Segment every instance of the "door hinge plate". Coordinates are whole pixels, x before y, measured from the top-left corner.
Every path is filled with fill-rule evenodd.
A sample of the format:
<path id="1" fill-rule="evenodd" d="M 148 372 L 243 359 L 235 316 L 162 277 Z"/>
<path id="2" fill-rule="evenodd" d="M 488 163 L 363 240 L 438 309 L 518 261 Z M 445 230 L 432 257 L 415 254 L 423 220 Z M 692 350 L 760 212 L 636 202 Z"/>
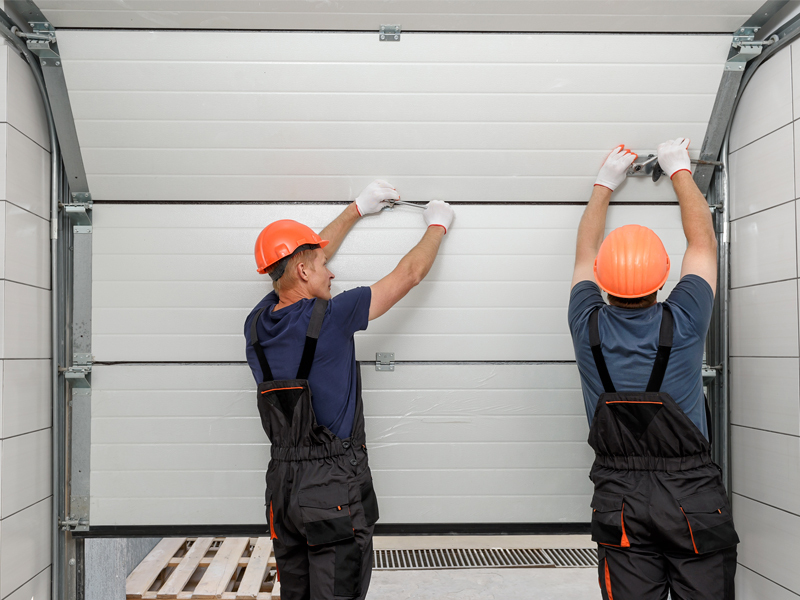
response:
<path id="1" fill-rule="evenodd" d="M 394 362 L 395 356 L 393 352 L 376 352 L 376 371 L 395 371 L 395 364 Z"/>
<path id="2" fill-rule="evenodd" d="M 395 42 L 400 41 L 401 33 L 401 25 L 380 25 L 379 39 L 380 41 L 391 42 Z"/>

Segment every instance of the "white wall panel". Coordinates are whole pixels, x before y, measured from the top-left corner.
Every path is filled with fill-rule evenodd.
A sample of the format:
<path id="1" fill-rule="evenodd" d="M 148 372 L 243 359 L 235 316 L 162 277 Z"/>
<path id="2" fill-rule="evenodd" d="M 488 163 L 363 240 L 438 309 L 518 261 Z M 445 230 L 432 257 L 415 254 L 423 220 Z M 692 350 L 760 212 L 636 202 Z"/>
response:
<path id="1" fill-rule="evenodd" d="M 52 457 L 51 444 L 52 432 L 48 429 L 2 440 L 0 471 L 2 475 L 2 486 L 0 486 L 0 518 L 5 518 L 51 495 L 52 481 L 50 462 Z"/>
<path id="2" fill-rule="evenodd" d="M 279 218 L 295 218 L 319 229 L 340 212 L 341 206 L 242 205 L 212 206 L 97 206 L 94 211 L 93 352 L 99 361 L 240 361 L 244 351 L 242 325 L 251 308 L 272 288 L 253 268 L 252 245 L 262 225 Z M 358 358 L 372 361 L 376 351 L 394 351 L 398 360 L 572 360 L 574 355 L 565 317 L 574 254 L 575 232 L 583 208 L 579 206 L 458 206 L 456 220 L 427 279 L 386 316 L 373 322 L 367 332 L 357 335 Z M 422 234 L 423 220 L 414 208 L 401 208 L 363 221 L 352 231 L 331 264 L 336 292 L 359 285 L 369 285 L 389 273 Z M 661 233 L 674 265 L 669 288 L 675 284 L 685 243 L 677 207 L 614 206 L 609 212 L 609 229 L 631 222 L 649 225 Z M 475 310 L 486 309 L 480 319 L 471 318 Z"/>
<path id="3" fill-rule="evenodd" d="M 798 356 L 798 291 L 797 280 L 780 282 L 734 289 L 730 292 L 730 320 L 732 324 L 730 338 L 730 352 L 732 356 L 740 356 L 789 357 Z"/>
<path id="4" fill-rule="evenodd" d="M 731 242 L 730 259 L 731 287 L 735 288 L 745 286 L 797 278 L 797 252 L 795 202 L 789 202 L 777 207 L 734 221 L 731 225 Z"/>
<path id="5" fill-rule="evenodd" d="M 800 586 L 795 563 L 785 557 L 796 555 L 800 518 L 798 462 L 800 458 L 800 377 L 798 367 L 797 234 L 796 201 L 796 124 L 789 124 L 797 113 L 797 82 L 792 83 L 797 64 L 796 48 L 786 48 L 765 62 L 755 73 L 741 100 L 732 128 L 730 166 L 732 203 L 731 276 L 732 286 L 749 286 L 731 290 L 730 336 L 731 366 L 731 420 L 732 484 L 735 522 L 740 536 L 737 597 L 749 599 L 798 597 Z"/>
<path id="6" fill-rule="evenodd" d="M 6 245 L 6 208 L 7 202 L 3 201 L 0 201 L 0 279 L 5 279 Z M 2 139 L 0 139 L 0 147 L 2 147 Z M 0 131 L 4 128 L 0 127 Z"/>
<path id="7" fill-rule="evenodd" d="M 729 159 L 730 194 L 730 210 L 732 219 L 737 219 L 762 210 L 793 200 L 795 196 L 795 164 L 792 125 L 788 125 L 730 154 Z"/>
<path id="8" fill-rule="evenodd" d="M 36 143 L 21 133 L 14 126 L 5 126 L 7 140 L 6 173 L 6 197 L 10 202 L 43 218 L 50 219 L 50 154 Z"/>
<path id="9" fill-rule="evenodd" d="M 739 494 L 800 516 L 800 441 L 800 437 L 758 430 L 746 427 L 734 426 L 731 434 L 733 491 Z"/>
<path id="10" fill-rule="evenodd" d="M 549 31 L 712 32 L 732 32 L 760 7 L 759 0 L 732 0 L 699 3 L 685 0 L 666 3 L 653 0 L 622 0 L 611 2 L 540 0 L 483 0 L 467 3 L 456 0 L 373 2 L 366 0 L 346 0 L 333 3 L 301 3 L 284 0 L 260 1 L 224 1 L 193 3 L 177 0 L 129 0 L 123 3 L 106 0 L 41 0 L 39 4 L 47 17 L 58 27 L 111 27 L 215 29 L 260 29 L 377 30 L 382 23 L 401 23 L 404 30 L 472 31 Z"/>
<path id="11" fill-rule="evenodd" d="M 737 425 L 800 436 L 800 371 L 797 358 L 731 358 L 731 422 Z"/>
<path id="12" fill-rule="evenodd" d="M 588 430 L 577 371 L 571 364 L 483 365 L 399 365 L 394 372 L 376 372 L 372 366 L 362 366 L 367 436 L 383 522 L 587 521 L 591 485 L 586 476 L 593 456 L 585 441 Z M 93 376 L 92 439 L 92 524 L 215 523 L 263 523 L 263 478 L 270 451 L 257 414 L 253 377 L 245 365 L 98 365 Z M 504 510 L 485 513 L 496 499 Z"/>
<path id="13" fill-rule="evenodd" d="M 10 595 L 3 600 L 50 600 L 51 596 L 51 569 L 48 567 Z"/>
<path id="14" fill-rule="evenodd" d="M 753 76 L 740 99 L 736 117 L 733 122 L 730 135 L 730 150 L 734 151 L 749 143 L 790 123 L 793 118 L 791 64 L 790 52 L 785 51 L 778 53 L 762 64 Z"/>
<path id="15" fill-rule="evenodd" d="M 50 267 L 50 230 L 48 221 L 9 202 L 5 202 L 5 222 L 6 226 L 5 241 L 5 278 L 12 281 L 42 288 L 49 289 L 51 284 Z"/>
<path id="16" fill-rule="evenodd" d="M 476 201 L 583 201 L 605 154 L 622 139 L 642 152 L 652 151 L 662 139 L 684 135 L 696 139 L 695 153 L 704 135 L 728 46 L 727 37 L 593 36 L 404 35 L 401 44 L 380 44 L 375 34 L 111 32 L 65 31 L 58 36 L 93 197 L 106 200 L 347 200 L 377 175 L 392 180 L 407 198 Z M 673 199 L 669 185 L 628 185 L 618 191 L 619 199 L 654 201 Z M 630 62 L 640 64 L 632 78 Z"/>
<path id="17" fill-rule="evenodd" d="M 736 586 L 736 598 L 739 600 L 797 600 L 798 595 L 775 583 L 753 571 L 745 567 L 738 566 L 735 582 Z"/>
<path id="18" fill-rule="evenodd" d="M 50 427 L 52 422 L 51 397 L 51 376 L 49 360 L 3 360 L 2 391 L 2 428 L 0 432 L 0 439 Z"/>
<path id="19" fill-rule="evenodd" d="M 734 493 L 733 498 L 734 520 L 741 542 L 738 548 L 738 559 L 741 564 L 786 588 L 793 590 L 800 590 L 800 572 L 797 568 L 797 557 L 800 552 L 800 517 Z"/>
<path id="20" fill-rule="evenodd" d="M 0 597 L 5 597 L 49 566 L 51 555 L 52 501 L 47 499 L 0 521 Z"/>
<path id="21" fill-rule="evenodd" d="M 8 88 L 11 92 L 7 94 L 7 122 L 23 134 L 34 141 L 43 148 L 49 150 L 49 138 L 44 108 L 38 87 L 28 65 L 23 58 L 15 52 L 7 52 L 7 82 Z"/>
<path id="22" fill-rule="evenodd" d="M 49 357 L 51 353 L 50 306 L 50 291 L 5 280 L 4 285 L 4 306 L 3 310 L 4 326 L 3 336 L 4 350 L 3 358 L 15 358 L 28 359 Z"/>

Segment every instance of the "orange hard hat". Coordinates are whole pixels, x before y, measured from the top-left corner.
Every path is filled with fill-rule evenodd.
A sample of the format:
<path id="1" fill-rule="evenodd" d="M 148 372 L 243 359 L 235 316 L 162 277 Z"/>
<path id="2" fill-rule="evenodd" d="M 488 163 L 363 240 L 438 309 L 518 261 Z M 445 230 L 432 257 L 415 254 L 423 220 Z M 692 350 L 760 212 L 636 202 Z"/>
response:
<path id="1" fill-rule="evenodd" d="M 649 228 L 637 225 L 626 225 L 611 232 L 603 241 L 595 261 L 594 270 L 596 281 L 603 290 L 614 296 L 622 298 L 637 298 L 646 296 L 660 289 L 666 282 L 670 269 L 670 259 L 660 238 Z"/>
<path id="2" fill-rule="evenodd" d="M 258 273 L 264 274 L 269 267 L 282 259 L 291 255 L 302 245 L 315 245 L 324 248 L 330 241 L 324 240 L 310 228 L 294 220 L 285 219 L 276 221 L 270 224 L 262 230 L 257 239 L 255 246 L 255 256 Z"/>

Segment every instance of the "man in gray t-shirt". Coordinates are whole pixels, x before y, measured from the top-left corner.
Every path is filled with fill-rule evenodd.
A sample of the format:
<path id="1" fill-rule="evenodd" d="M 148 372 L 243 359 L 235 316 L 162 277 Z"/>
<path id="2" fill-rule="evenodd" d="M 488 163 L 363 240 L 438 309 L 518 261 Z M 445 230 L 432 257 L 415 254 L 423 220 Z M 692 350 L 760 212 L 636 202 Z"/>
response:
<path id="1" fill-rule="evenodd" d="M 671 180 L 679 202 L 687 246 L 682 263 L 680 281 L 665 303 L 657 302 L 657 294 L 667 281 L 671 263 L 660 239 L 651 229 L 632 224 L 617 229 L 603 239 L 611 192 L 625 180 L 627 169 L 637 156 L 621 146 L 612 151 L 601 170 L 578 229 L 575 266 L 569 305 L 569 321 L 590 427 L 588 442 L 596 454 L 590 477 L 596 488 L 592 499 L 592 539 L 598 543 L 599 581 L 603 600 L 660 600 L 667 597 L 701 600 L 733 600 L 737 537 L 719 468 L 712 462 L 702 385 L 702 354 L 713 307 L 717 273 L 716 239 L 707 202 L 692 179 L 686 139 L 662 143 L 658 149 L 658 162 Z M 608 293 L 609 306 L 603 301 L 600 289 Z"/>

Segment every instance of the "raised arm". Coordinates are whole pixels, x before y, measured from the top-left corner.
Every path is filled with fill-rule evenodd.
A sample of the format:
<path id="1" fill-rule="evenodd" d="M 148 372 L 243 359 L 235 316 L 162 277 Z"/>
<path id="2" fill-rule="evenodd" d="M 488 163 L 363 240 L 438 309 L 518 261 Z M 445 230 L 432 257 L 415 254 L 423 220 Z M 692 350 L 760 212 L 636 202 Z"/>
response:
<path id="1" fill-rule="evenodd" d="M 575 265 L 571 287 L 584 280 L 594 281 L 594 263 L 603 239 L 605 230 L 607 211 L 611 196 L 616 187 L 625 180 L 628 167 L 638 156 L 620 145 L 612 151 L 606 159 L 599 173 L 590 198 L 579 225 L 577 236 Z"/>
<path id="2" fill-rule="evenodd" d="M 382 180 L 375 180 L 361 192 L 354 202 L 347 206 L 344 211 L 320 232 L 320 237 L 330 241 L 323 250 L 327 259 L 331 258 L 337 251 L 344 239 L 358 219 L 362 216 L 379 212 L 391 199 L 398 200 L 400 197 L 396 189 L 387 182 Z"/>
<path id="3" fill-rule="evenodd" d="M 368 320 L 376 319 L 385 313 L 408 293 L 414 287 L 420 283 L 429 272 L 437 255 L 442 239 L 451 225 L 454 216 L 453 209 L 446 203 L 439 201 L 432 201 L 426 208 L 424 215 L 428 227 L 420 242 L 400 260 L 397 266 L 390 274 L 371 286 L 372 295 Z"/>
<path id="4" fill-rule="evenodd" d="M 717 243 L 709 205 L 692 178 L 688 151 L 689 139 L 682 138 L 662 143 L 658 148 L 659 163 L 666 174 L 670 176 L 680 205 L 682 223 L 687 242 L 687 247 L 682 261 L 681 278 L 689 274 L 697 275 L 707 281 L 715 294 L 717 279 Z"/>

